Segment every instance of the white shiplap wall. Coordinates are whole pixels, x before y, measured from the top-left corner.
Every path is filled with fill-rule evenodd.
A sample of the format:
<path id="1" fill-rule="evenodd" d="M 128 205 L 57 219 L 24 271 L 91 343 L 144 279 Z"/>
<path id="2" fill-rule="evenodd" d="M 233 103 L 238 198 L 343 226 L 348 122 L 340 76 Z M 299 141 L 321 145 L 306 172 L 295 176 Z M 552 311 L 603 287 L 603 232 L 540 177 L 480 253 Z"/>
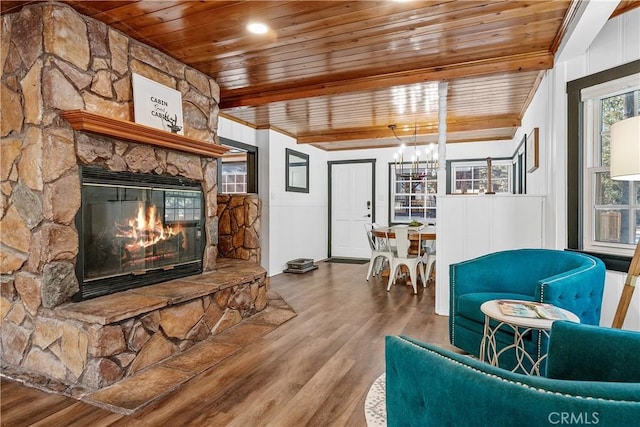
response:
<path id="1" fill-rule="evenodd" d="M 490 253 L 504 250 L 526 248 L 542 248 L 544 232 L 544 196 L 497 194 L 493 195 L 450 195 L 439 197 L 437 201 L 439 219 L 437 229 L 436 252 L 436 314 L 449 315 L 449 265 Z"/>

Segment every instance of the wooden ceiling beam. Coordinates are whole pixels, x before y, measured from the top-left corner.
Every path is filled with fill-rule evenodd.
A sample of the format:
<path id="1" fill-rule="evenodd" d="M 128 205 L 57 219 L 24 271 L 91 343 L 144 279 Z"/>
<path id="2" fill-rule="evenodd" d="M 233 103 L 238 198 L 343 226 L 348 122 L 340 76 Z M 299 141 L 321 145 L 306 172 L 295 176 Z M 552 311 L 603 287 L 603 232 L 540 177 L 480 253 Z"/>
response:
<path id="1" fill-rule="evenodd" d="M 390 139 L 395 138 L 388 126 L 345 129 L 333 132 L 329 132 L 301 134 L 297 136 L 297 143 L 304 144 L 325 143 L 358 140 Z M 487 116 L 456 118 L 447 120 L 447 132 L 459 132 L 501 128 L 514 128 L 520 126 L 521 122 L 520 118 L 516 116 L 506 115 L 500 115 L 496 116 Z M 437 134 L 438 130 L 437 122 L 429 124 L 418 124 L 415 132 L 417 137 Z M 408 138 L 414 135 L 414 128 L 402 129 L 399 126 L 396 130 L 397 137 L 404 137 Z M 390 146 L 398 144 L 390 144 Z"/>
<path id="2" fill-rule="evenodd" d="M 622 0 L 618 6 L 614 11 L 611 16 L 610 19 L 618 16 L 625 13 L 638 7 L 640 7 L 640 3 L 636 0 Z"/>
<path id="3" fill-rule="evenodd" d="M 533 52 L 467 62 L 423 68 L 401 72 L 376 75 L 374 69 L 371 76 L 308 84 L 301 82 L 296 82 L 278 87 L 272 85 L 221 91 L 220 109 L 224 109 L 237 107 L 265 105 L 271 103 L 327 95 L 331 95 L 384 88 L 391 86 L 404 85 L 430 81 L 436 81 L 509 72 L 533 71 L 553 68 L 553 55 L 548 52 Z"/>
<path id="4" fill-rule="evenodd" d="M 327 152 L 356 150 L 365 149 L 396 148 L 398 147 L 398 143 L 380 143 L 376 144 L 367 142 L 354 145 L 334 143 L 315 143 L 310 145 Z M 474 143 L 485 142 L 502 141 L 509 142 L 512 140 L 512 136 L 499 136 L 499 135 L 488 137 L 474 137 L 450 135 L 448 133 L 447 138 L 447 144 L 466 143 Z"/>

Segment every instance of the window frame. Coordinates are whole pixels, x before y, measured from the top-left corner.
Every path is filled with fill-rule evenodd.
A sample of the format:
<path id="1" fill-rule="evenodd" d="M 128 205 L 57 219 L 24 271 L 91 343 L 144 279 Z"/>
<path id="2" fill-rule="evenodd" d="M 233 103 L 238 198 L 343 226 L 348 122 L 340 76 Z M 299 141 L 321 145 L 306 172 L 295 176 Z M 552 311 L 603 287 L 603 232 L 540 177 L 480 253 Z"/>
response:
<path id="1" fill-rule="evenodd" d="M 597 211 L 608 206 L 610 210 L 627 210 L 629 214 L 628 219 L 629 227 L 637 228 L 631 224 L 636 224 L 636 212 L 639 208 L 638 203 L 633 202 L 639 183 L 629 182 L 627 191 L 629 200 L 627 204 L 608 205 L 596 205 L 595 195 L 597 191 L 598 175 L 609 172 L 611 167 L 602 164 L 603 136 L 605 132 L 602 128 L 602 104 L 604 100 L 631 92 L 635 92 L 634 113 L 638 113 L 638 91 L 640 91 L 640 84 L 637 84 L 636 79 L 640 79 L 640 75 L 627 76 L 581 90 L 581 100 L 583 104 L 583 110 L 584 130 L 582 143 L 585 154 L 584 158 L 583 179 L 584 184 L 582 197 L 583 203 L 583 246 L 585 250 L 595 252 L 603 252 L 623 256 L 632 256 L 635 249 L 636 243 L 609 242 L 597 239 L 596 218 Z M 629 234 L 633 230 L 627 230 Z"/>
<path id="2" fill-rule="evenodd" d="M 584 182 L 584 159 L 585 155 L 582 142 L 584 135 L 584 104 L 581 99 L 581 91 L 586 88 L 635 74 L 640 73 L 640 60 L 636 60 L 626 64 L 567 82 L 567 176 L 567 249 L 579 251 L 593 255 L 601 259 L 608 270 L 624 272 L 628 271 L 631 260 L 630 256 L 599 252 L 585 249 L 583 242 L 583 202 L 584 186 L 588 184 Z"/>
<path id="3" fill-rule="evenodd" d="M 217 181 L 220 194 L 258 194 L 258 147 L 253 145 L 247 144 L 224 137 L 219 137 L 219 143 L 225 146 L 239 149 L 246 152 L 246 193 L 224 193 L 221 191 L 222 181 L 222 159 L 221 157 L 217 159 Z"/>
<path id="4" fill-rule="evenodd" d="M 485 157 L 484 159 L 463 159 L 447 161 L 448 165 L 447 166 L 448 175 L 447 184 L 447 194 L 453 194 L 460 195 L 467 194 L 472 195 L 483 194 L 485 193 L 474 193 L 476 192 L 461 193 L 455 192 L 456 186 L 456 168 L 467 167 L 482 166 L 487 167 L 487 161 Z M 507 190 L 496 194 L 509 194 L 513 193 L 514 177 L 514 161 L 513 157 L 502 157 L 500 158 L 492 158 L 492 169 L 496 166 L 506 166 L 508 175 L 506 179 L 507 183 Z"/>
<path id="5" fill-rule="evenodd" d="M 527 173 L 526 168 L 526 140 L 527 136 L 523 134 L 521 141 L 515 150 L 511 159 L 512 165 L 512 170 L 511 174 L 512 192 L 514 194 L 527 194 L 526 182 L 527 183 L 526 177 Z"/>
<path id="6" fill-rule="evenodd" d="M 425 187 L 429 188 L 430 183 L 435 186 L 435 192 L 426 195 L 433 197 L 433 206 L 424 206 L 423 208 L 425 212 L 428 210 L 433 210 L 435 217 L 419 217 L 413 218 L 409 215 L 410 220 L 397 220 L 394 208 L 397 193 L 396 192 L 396 185 L 397 174 L 394 173 L 397 168 L 403 168 L 410 169 L 413 163 L 409 162 L 388 162 L 388 187 L 389 191 L 388 208 L 388 221 L 390 225 L 403 224 L 408 224 L 413 219 L 417 220 L 424 223 L 436 224 L 437 220 L 437 200 L 436 202 L 438 180 L 437 178 L 437 174 L 434 176 L 426 177 L 427 182 Z M 413 194 L 420 195 L 425 195 L 425 193 L 416 193 L 410 192 L 408 193 L 400 193 L 403 195 L 408 195 L 410 201 Z M 419 168 L 426 168 L 428 162 L 419 162 Z M 411 212 L 411 206 L 408 206 L 409 212 Z"/>

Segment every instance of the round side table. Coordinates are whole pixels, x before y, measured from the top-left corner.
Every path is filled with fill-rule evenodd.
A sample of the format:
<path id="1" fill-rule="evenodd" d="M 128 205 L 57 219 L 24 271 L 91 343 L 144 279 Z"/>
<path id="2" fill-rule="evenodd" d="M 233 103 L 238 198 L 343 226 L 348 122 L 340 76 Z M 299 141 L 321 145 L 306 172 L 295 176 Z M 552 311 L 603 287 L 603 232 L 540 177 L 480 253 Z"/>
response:
<path id="1" fill-rule="evenodd" d="M 540 375 L 540 365 L 547 355 L 532 355 L 527 352 L 524 341 L 524 336 L 531 331 L 538 331 L 548 338 L 552 323 L 556 320 L 507 315 L 503 314 L 498 304 L 499 300 L 491 300 L 482 304 L 480 308 L 485 317 L 483 336 L 480 349 L 480 360 L 485 361 L 494 366 L 499 366 L 499 357 L 506 351 L 514 348 L 516 359 L 516 366 L 512 369 L 513 373 L 519 370 L 528 375 Z M 496 339 L 496 334 L 502 326 L 510 327 L 514 333 L 514 340 L 513 344 L 508 345 L 498 351 Z M 553 307 L 558 310 L 570 321 L 580 323 L 579 319 L 573 312 L 557 307 Z M 510 302 L 527 304 L 532 301 L 509 300 Z M 527 370 L 524 365 L 525 361 L 531 363 L 531 369 Z M 495 327 L 491 327 L 490 323 L 491 319 L 498 322 Z"/>

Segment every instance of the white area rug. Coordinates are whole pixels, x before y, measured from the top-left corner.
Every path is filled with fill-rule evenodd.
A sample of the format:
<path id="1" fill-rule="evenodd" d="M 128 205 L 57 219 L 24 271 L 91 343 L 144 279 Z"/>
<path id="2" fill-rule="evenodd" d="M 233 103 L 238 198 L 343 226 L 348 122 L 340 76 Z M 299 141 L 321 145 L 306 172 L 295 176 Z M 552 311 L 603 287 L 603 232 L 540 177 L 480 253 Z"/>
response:
<path id="1" fill-rule="evenodd" d="M 387 427 L 386 416 L 386 391 L 385 372 L 381 376 L 376 379 L 370 388 L 365 400 L 365 406 L 364 404 L 366 422 L 368 427 Z"/>

